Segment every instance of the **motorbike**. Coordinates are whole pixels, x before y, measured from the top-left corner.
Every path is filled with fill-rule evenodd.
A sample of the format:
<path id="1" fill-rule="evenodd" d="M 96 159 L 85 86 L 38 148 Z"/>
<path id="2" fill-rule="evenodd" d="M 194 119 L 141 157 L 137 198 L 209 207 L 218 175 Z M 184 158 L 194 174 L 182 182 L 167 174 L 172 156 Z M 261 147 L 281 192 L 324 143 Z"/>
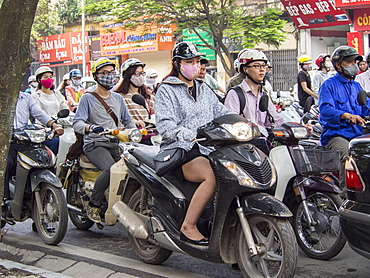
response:
<path id="1" fill-rule="evenodd" d="M 286 121 L 295 122 L 299 122 L 301 117 L 293 106 L 294 99 L 291 92 L 287 91 L 283 91 L 277 90 L 275 95 L 274 93 L 271 97 L 272 102 L 274 103 L 277 108 L 277 112 L 279 112 L 279 115 L 283 117 Z"/>
<path id="2" fill-rule="evenodd" d="M 95 222 L 91 221 L 87 216 L 86 208 L 94 188 L 95 181 L 101 171 L 92 164 L 84 154 L 73 160 L 65 160 L 60 166 L 59 178 L 66 190 L 66 198 L 69 216 L 71 221 L 77 229 L 86 230 L 92 227 Z M 105 200 L 103 201 L 101 215 L 103 221 L 107 226 L 111 226 L 117 223 L 117 219 L 112 213 L 112 207 L 114 203 L 122 199 L 122 195 L 118 190 L 121 183 L 125 178 L 126 174 L 126 167 L 122 159 L 111 166 L 110 173 L 110 185 L 105 194 Z M 106 129 L 99 135 L 118 139 L 122 142 L 140 142 L 143 134 L 137 129 L 128 129 L 124 130 L 112 129 Z M 99 229 L 105 228 L 101 223 L 96 224 Z"/>
<path id="3" fill-rule="evenodd" d="M 322 260 L 328 260 L 340 253 L 346 242 L 343 232 L 339 224 L 339 209 L 342 203 L 340 196 L 339 181 L 332 173 L 339 170 L 340 151 L 328 150 L 314 144 L 301 144 L 301 141 L 305 141 L 310 135 L 306 127 L 296 123 L 285 123 L 281 126 L 270 129 L 270 141 L 274 141 L 276 146 L 271 149 L 269 156 L 276 168 L 277 174 L 277 183 L 275 197 L 284 202 L 293 213 L 292 224 L 298 244 L 303 252 L 309 257 Z M 267 111 L 267 101 L 260 100 L 260 111 Z"/>
<path id="4" fill-rule="evenodd" d="M 1 229 L 7 224 L 13 225 L 17 222 L 22 222 L 30 218 L 34 221 L 33 228 L 45 243 L 51 245 L 56 245 L 61 242 L 64 237 L 67 230 L 68 220 L 67 206 L 61 183 L 53 171 L 56 162 L 56 158 L 54 154 L 49 148 L 42 144 L 45 140 L 54 138 L 54 131 L 47 132 L 45 128 L 36 124 L 32 124 L 13 130 L 12 142 L 20 146 L 17 156 L 16 174 L 9 180 L 9 188 L 10 198 L 2 201 Z M 56 123 L 61 118 L 68 116 L 69 110 L 65 109 L 58 113 Z"/>
<path id="5" fill-rule="evenodd" d="M 124 159 L 128 172 L 122 188 L 122 200 L 113 205 L 113 213 L 127 229 L 129 242 L 135 253 L 144 263 L 159 264 L 167 260 L 173 252 L 184 253 L 197 258 L 213 262 L 233 264 L 238 263 L 240 269 L 245 277 L 293 277 L 297 261 L 297 246 L 293 230 L 288 219 L 292 214 L 284 204 L 272 196 L 276 181 L 276 172 L 271 160 L 258 149 L 247 142 L 260 135 L 257 126 L 238 115 L 230 114 L 218 118 L 198 129 L 197 139 L 193 142 L 208 146 L 212 146 L 216 149 L 208 157 L 216 178 L 216 194 L 213 201 L 203 212 L 197 224 L 202 234 L 209 238 L 209 245 L 201 246 L 181 241 L 180 236 L 180 229 L 193 193 L 199 184 L 187 181 L 179 180 L 170 172 L 161 177 L 156 174 L 153 159 L 159 150 L 159 146 L 146 146 L 139 144 L 122 144 L 124 149 Z"/>

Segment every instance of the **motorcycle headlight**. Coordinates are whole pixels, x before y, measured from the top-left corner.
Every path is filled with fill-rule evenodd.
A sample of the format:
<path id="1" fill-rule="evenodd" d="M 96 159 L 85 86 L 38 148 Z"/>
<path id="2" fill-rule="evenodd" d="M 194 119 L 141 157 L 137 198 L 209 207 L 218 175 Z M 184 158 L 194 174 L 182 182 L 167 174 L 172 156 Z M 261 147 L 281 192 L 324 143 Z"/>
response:
<path id="1" fill-rule="evenodd" d="M 134 143 L 139 143 L 142 139 L 142 134 L 140 130 L 138 129 L 134 129 L 130 130 L 130 131 L 128 135 L 129 140 Z"/>
<path id="2" fill-rule="evenodd" d="M 292 127 L 291 129 L 295 138 L 300 139 L 308 138 L 309 136 L 309 132 L 306 127 L 302 126 L 294 126 L 296 127 Z"/>
<path id="3" fill-rule="evenodd" d="M 250 141 L 253 137 L 257 136 L 257 130 L 253 128 L 253 127 L 250 123 L 242 122 L 237 122 L 233 124 L 222 124 L 221 126 L 229 132 L 236 140 L 241 141 Z"/>
<path id="4" fill-rule="evenodd" d="M 46 139 L 46 133 L 44 129 L 40 129 L 42 130 L 25 130 L 25 132 L 28 136 L 29 137 L 31 142 L 36 143 L 40 143 L 45 141 Z"/>

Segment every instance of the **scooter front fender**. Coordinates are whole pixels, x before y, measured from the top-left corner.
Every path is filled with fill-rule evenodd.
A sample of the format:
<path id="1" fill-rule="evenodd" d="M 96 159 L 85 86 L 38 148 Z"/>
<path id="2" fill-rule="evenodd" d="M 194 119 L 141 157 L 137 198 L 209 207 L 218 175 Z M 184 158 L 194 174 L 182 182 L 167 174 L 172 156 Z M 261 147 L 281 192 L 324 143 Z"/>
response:
<path id="1" fill-rule="evenodd" d="M 275 217 L 292 217 L 293 215 L 287 206 L 280 201 L 274 197 L 266 193 L 258 193 L 242 197 L 242 203 L 245 215 L 267 215 Z"/>
<path id="2" fill-rule="evenodd" d="M 40 183 L 47 183 L 56 187 L 57 188 L 62 188 L 63 186 L 60 181 L 54 173 L 47 169 L 41 169 L 37 170 L 34 170 L 31 175 L 31 188 L 33 192 L 37 187 L 38 187 Z"/>

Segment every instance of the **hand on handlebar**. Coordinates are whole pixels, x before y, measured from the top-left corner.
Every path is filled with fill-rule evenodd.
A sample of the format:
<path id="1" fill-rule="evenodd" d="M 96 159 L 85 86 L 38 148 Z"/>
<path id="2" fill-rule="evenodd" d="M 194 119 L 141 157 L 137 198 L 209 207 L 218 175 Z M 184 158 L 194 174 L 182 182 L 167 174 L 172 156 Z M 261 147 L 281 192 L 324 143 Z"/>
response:
<path id="1" fill-rule="evenodd" d="M 366 122 L 362 117 L 358 115 L 354 115 L 349 113 L 344 113 L 341 115 L 341 119 L 343 119 L 347 120 L 351 123 L 353 124 L 357 124 L 361 126 L 365 125 L 366 123 Z"/>
<path id="2" fill-rule="evenodd" d="M 89 132 L 96 133 L 100 133 L 104 131 L 104 127 L 95 125 L 90 125 L 89 130 Z"/>
<path id="3" fill-rule="evenodd" d="M 145 128 L 146 125 L 145 125 L 144 121 L 140 120 L 134 120 L 136 126 L 139 128 L 142 127 L 140 128 Z"/>

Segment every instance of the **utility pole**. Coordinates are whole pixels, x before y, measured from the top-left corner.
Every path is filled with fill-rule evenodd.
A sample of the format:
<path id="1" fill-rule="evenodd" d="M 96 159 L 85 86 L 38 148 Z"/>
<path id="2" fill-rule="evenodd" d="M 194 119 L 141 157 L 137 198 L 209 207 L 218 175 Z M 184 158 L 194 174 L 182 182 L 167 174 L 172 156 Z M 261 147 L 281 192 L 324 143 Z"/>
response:
<path id="1" fill-rule="evenodd" d="M 84 11 L 85 5 L 85 1 L 83 0 L 81 0 L 82 16 L 82 50 L 83 48 L 82 52 L 83 62 L 82 60 L 83 73 L 84 78 L 86 75 L 86 61 L 85 38 L 85 9 Z"/>

